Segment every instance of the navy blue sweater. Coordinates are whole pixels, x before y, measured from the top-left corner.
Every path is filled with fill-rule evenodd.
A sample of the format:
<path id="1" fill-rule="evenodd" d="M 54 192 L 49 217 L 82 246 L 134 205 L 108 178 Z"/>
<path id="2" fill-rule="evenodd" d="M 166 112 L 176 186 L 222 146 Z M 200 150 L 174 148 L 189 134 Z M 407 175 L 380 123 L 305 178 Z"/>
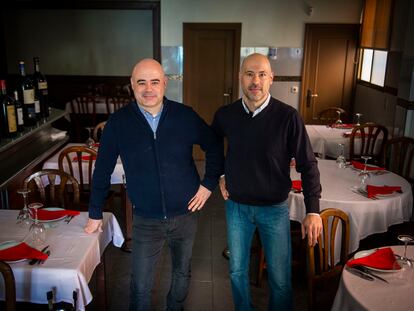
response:
<path id="1" fill-rule="evenodd" d="M 317 165 L 303 121 L 295 109 L 275 99 L 271 98 L 268 106 L 253 118 L 247 114 L 242 105 L 241 99 L 230 105 L 222 107 L 216 113 L 212 126 L 219 135 L 227 138 L 228 145 L 225 164 L 225 172 L 226 186 L 231 199 L 242 204 L 261 206 L 277 204 L 286 200 L 291 189 L 290 168 L 289 164 L 292 157 L 296 158 L 296 170 L 301 173 L 306 207 L 307 212 L 319 212 L 319 201 L 321 190 L 319 173 Z"/>
<path id="2" fill-rule="evenodd" d="M 206 170 L 204 178 L 201 184 L 212 191 L 216 187 L 222 168 L 222 150 L 214 133 L 206 123 L 189 107 L 179 103 L 164 99 L 162 113 L 155 135 L 135 101 L 113 113 L 107 122 L 102 135 L 92 183 L 92 192 L 89 205 L 89 216 L 93 219 L 102 219 L 102 209 L 110 184 L 110 177 L 116 164 L 117 156 L 121 157 L 126 177 L 128 195 L 134 206 L 134 213 L 147 218 L 167 218 L 188 213 L 188 202 L 196 193 L 200 185 L 200 179 L 192 155 L 193 145 L 199 145 L 206 153 Z"/>

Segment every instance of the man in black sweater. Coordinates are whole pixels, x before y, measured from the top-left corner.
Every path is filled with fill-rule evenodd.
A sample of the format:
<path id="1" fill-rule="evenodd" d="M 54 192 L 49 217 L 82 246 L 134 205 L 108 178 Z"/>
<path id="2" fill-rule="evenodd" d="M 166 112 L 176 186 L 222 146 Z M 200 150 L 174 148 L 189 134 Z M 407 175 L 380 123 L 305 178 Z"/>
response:
<path id="1" fill-rule="evenodd" d="M 290 162 L 293 157 L 296 161 L 296 169 L 301 173 L 307 214 L 302 223 L 302 238 L 307 234 L 309 245 L 315 245 L 323 226 L 319 214 L 319 201 L 321 190 L 319 173 L 314 155 L 302 120 L 297 111 L 293 108 L 271 97 L 269 93 L 269 88 L 273 81 L 273 74 L 268 59 L 260 54 L 252 54 L 243 61 L 239 77 L 243 93 L 242 98 L 230 105 L 220 108 L 216 113 L 212 126 L 216 133 L 228 142 L 224 173 L 220 180 L 220 189 L 226 202 L 227 237 L 230 254 L 230 270 L 233 298 L 236 311 L 253 310 L 250 294 L 248 273 L 251 241 L 257 227 L 263 245 L 266 259 L 270 292 L 269 310 L 292 310 L 290 224 L 287 200 L 291 188 L 290 169 Z"/>

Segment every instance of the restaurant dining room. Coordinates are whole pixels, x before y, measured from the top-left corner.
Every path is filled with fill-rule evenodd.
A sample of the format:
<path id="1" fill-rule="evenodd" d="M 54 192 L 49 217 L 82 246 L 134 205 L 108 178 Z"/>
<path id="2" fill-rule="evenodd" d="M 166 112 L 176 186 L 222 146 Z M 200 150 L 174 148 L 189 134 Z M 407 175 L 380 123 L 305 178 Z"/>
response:
<path id="1" fill-rule="evenodd" d="M 25 310 L 186 310 L 191 311 L 264 310 L 413 310 L 414 298 L 414 1 L 408 0 L 232 0 L 64 1 L 4 0 L 0 16 L 0 310 L 14 311 Z M 265 230 L 258 216 L 263 210 L 281 210 L 284 203 L 287 209 L 285 221 L 272 221 Z M 233 205 L 255 211 L 249 217 L 249 229 L 234 219 Z M 268 219 L 279 218 L 279 214 L 266 214 Z M 277 301 L 285 299 L 291 302 L 284 305 Z M 284 248 L 281 236 L 290 244 Z M 285 289 L 284 276 L 289 279 Z"/>

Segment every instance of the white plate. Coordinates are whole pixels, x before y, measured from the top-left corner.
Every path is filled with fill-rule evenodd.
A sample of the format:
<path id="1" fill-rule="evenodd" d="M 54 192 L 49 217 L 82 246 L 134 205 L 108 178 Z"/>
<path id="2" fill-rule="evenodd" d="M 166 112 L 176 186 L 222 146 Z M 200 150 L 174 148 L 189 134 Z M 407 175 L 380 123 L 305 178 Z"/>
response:
<path id="1" fill-rule="evenodd" d="M 357 259 L 362 258 L 368 256 L 372 254 L 377 250 L 375 249 L 371 249 L 373 250 L 366 250 L 357 252 L 354 256 L 354 259 Z M 389 269 L 391 270 L 385 269 L 379 269 L 371 267 L 365 266 L 367 268 L 374 271 L 380 272 L 384 272 L 391 273 L 400 271 L 402 269 Z"/>
<path id="2" fill-rule="evenodd" d="M 1 243 L 0 244 L 0 250 L 8 249 L 9 248 L 13 247 L 22 243 L 23 242 L 11 241 L 6 241 Z M 28 259 L 18 259 L 20 260 L 10 261 L 4 261 L 7 263 L 11 264 L 24 261 Z"/>
<path id="3" fill-rule="evenodd" d="M 372 173 L 380 171 L 385 171 L 380 168 L 380 167 L 375 165 L 367 164 L 367 170 L 368 173 Z M 364 170 L 362 169 L 355 168 L 351 163 L 350 167 L 355 170 L 359 172 L 361 172 Z M 375 168 L 371 170 L 368 169 L 368 168 Z M 362 165 L 364 165 L 363 163 Z"/>
<path id="4" fill-rule="evenodd" d="M 59 218 L 48 220 L 39 220 L 39 222 L 46 223 L 50 222 L 54 222 L 62 220 L 66 218 L 68 216 L 64 215 L 66 216 L 63 216 Z M 63 208 L 55 207 L 45 207 L 47 208 L 43 208 L 43 210 L 54 211 L 64 210 Z"/>

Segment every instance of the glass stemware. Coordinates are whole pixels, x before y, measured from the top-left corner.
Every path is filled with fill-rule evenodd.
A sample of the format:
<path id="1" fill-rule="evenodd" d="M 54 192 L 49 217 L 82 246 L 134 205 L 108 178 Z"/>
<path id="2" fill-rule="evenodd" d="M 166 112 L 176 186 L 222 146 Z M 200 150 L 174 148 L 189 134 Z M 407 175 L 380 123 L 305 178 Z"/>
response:
<path id="1" fill-rule="evenodd" d="M 88 138 L 85 143 L 86 146 L 90 148 L 93 148 L 95 143 L 94 139 L 91 136 L 93 128 L 89 127 L 86 127 L 86 128 L 88 131 Z"/>
<path id="2" fill-rule="evenodd" d="M 24 204 L 23 208 L 19 213 L 18 217 L 17 218 L 17 222 L 21 227 L 25 228 L 30 226 L 31 225 L 31 221 L 28 206 L 27 204 L 28 200 L 28 195 L 30 192 L 30 190 L 26 188 L 22 188 L 17 190 L 17 193 L 21 194 L 23 197 L 23 204 Z"/>
<path id="3" fill-rule="evenodd" d="M 360 124 L 361 116 L 364 114 L 358 113 L 355 114 L 356 118 L 356 124 L 354 125 L 359 126 L 360 126 Z"/>
<path id="4" fill-rule="evenodd" d="M 338 113 L 338 118 L 335 123 L 337 125 L 342 125 L 343 123 L 341 119 L 341 111 L 336 111 L 337 115 Z"/>
<path id="5" fill-rule="evenodd" d="M 398 240 L 404 243 L 404 254 L 401 259 L 404 263 L 411 264 L 407 257 L 407 248 L 408 244 L 414 242 L 414 237 L 410 235 L 398 235 Z"/>
<path id="6" fill-rule="evenodd" d="M 38 209 L 42 207 L 44 205 L 41 203 L 33 203 L 29 204 L 29 206 L 30 211 L 34 214 L 34 221 L 30 227 L 31 236 L 32 242 L 34 246 L 39 246 L 44 244 L 46 240 L 46 230 L 45 226 L 41 223 L 39 222 L 38 217 Z"/>
<path id="7" fill-rule="evenodd" d="M 336 160 L 336 162 L 339 168 L 345 168 L 346 166 L 346 160 L 344 156 L 344 145 L 343 143 L 339 143 L 338 146 L 338 156 Z"/>
<path id="8" fill-rule="evenodd" d="M 359 175 L 360 177 L 360 189 L 365 190 L 366 186 L 366 184 L 367 180 L 370 176 L 367 170 L 367 165 L 368 160 L 372 158 L 371 156 L 364 155 L 360 157 L 364 160 L 364 168 L 362 172 L 361 171 Z"/>

